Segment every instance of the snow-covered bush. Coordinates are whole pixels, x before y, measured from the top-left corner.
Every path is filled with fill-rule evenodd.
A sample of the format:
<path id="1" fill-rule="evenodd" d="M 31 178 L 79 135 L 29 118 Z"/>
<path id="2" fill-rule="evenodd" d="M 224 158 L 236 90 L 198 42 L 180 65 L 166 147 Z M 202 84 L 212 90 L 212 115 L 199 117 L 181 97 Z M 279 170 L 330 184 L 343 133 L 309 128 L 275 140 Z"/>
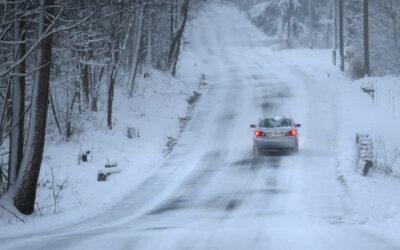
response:
<path id="1" fill-rule="evenodd" d="M 375 168 L 378 173 L 387 175 L 391 175 L 395 176 L 400 177 L 400 148 L 396 147 L 394 148 L 390 148 L 386 146 L 384 142 L 380 140 L 376 140 L 374 150 L 375 148 L 375 162 L 376 166 Z"/>

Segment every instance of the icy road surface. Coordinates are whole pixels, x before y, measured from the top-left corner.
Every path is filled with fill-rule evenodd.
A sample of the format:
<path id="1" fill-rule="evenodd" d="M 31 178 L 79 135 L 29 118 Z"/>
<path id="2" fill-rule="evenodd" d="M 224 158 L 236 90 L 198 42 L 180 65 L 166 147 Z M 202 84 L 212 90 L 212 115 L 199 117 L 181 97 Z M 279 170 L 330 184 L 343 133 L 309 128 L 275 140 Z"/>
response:
<path id="1" fill-rule="evenodd" d="M 279 57 L 279 53 L 272 51 L 271 47 L 276 42 L 266 37 L 232 6 L 215 5 L 207 8 L 190 25 L 180 67 L 180 77 L 184 80 L 197 80 L 200 73 L 204 73 L 208 85 L 194 111 L 193 117 L 172 153 L 158 171 L 105 214 L 76 225 L 49 232 L 38 232 L 22 235 L 0 236 L 1 249 L 242 249 L 399 249 L 400 245 L 386 239 L 380 234 L 356 224 L 348 223 L 346 219 L 353 211 L 349 201 L 346 185 L 338 176 L 338 106 L 339 100 L 335 100 L 334 90 L 324 83 L 314 80 L 300 67 Z M 300 131 L 300 151 L 298 155 L 269 155 L 258 161 L 252 161 L 251 125 L 262 113 L 274 113 L 292 115 L 296 121 L 303 125 Z"/>

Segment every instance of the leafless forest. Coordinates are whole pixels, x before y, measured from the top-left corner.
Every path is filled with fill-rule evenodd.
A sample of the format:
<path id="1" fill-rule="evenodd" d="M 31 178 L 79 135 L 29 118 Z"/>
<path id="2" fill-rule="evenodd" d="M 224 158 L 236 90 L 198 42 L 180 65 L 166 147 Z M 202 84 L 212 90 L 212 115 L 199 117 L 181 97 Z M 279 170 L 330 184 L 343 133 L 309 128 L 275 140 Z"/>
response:
<path id="1" fill-rule="evenodd" d="M 0 178 L 0 195 L 8 191 L 19 211 L 26 214 L 33 213 L 36 188 L 46 136 L 58 137 L 67 142 L 79 132 L 75 121 L 97 112 L 106 112 L 108 129 L 113 129 L 113 102 L 116 85 L 126 89 L 126 94 L 132 97 L 135 90 L 135 82 L 138 76 L 146 73 L 148 68 L 154 68 L 175 75 L 181 46 L 183 33 L 188 16 L 189 0 L 126 0 L 118 1 L 84 0 L 59 1 L 55 0 L 14 0 L 0 2 L 0 107 L 1 111 L 0 126 L 1 152 L 3 159 Z M 107 103 L 104 110 L 99 110 L 99 102 Z"/>
<path id="2" fill-rule="evenodd" d="M 0 195 L 8 192 L 20 212 L 30 214 L 34 211 L 35 194 L 46 137 L 56 137 L 67 143 L 83 129 L 76 124 L 82 119 L 89 119 L 91 114 L 102 112 L 106 114 L 107 128 L 113 130 L 113 105 L 116 85 L 123 88 L 128 96 L 133 97 L 138 76 L 147 77 L 149 68 L 176 75 L 180 51 L 183 45 L 183 33 L 191 10 L 204 1 L 174 0 L 123 0 L 117 1 L 81 0 L 11 0 L 0 2 L 0 134 L 1 156 Z M 322 0 L 258 0 L 246 1 L 234 0 L 256 25 L 268 35 L 277 37 L 282 41 L 284 48 L 306 47 L 311 48 L 332 48 L 333 61 L 356 78 L 366 75 L 378 75 L 399 74 L 400 58 L 400 32 L 399 28 L 400 2 L 393 0 Z M 105 103 L 105 108 L 101 108 L 101 103 Z"/>
<path id="3" fill-rule="evenodd" d="M 399 58 L 400 49 L 399 45 L 400 33 L 399 29 L 400 1 L 394 0 L 275 0 L 266 1 L 262 0 L 243 1 L 237 0 L 243 10 L 248 12 L 254 23 L 269 35 L 276 36 L 288 41 L 290 47 L 331 48 L 338 49 L 337 58 L 343 57 L 343 68 L 349 71 L 356 79 L 364 75 L 364 53 L 369 53 L 369 75 L 378 75 L 399 74 L 400 56 Z M 364 51 L 364 42 L 368 40 L 368 51 Z M 343 41 L 342 46 L 339 40 Z M 340 27 L 343 27 L 342 33 Z"/>

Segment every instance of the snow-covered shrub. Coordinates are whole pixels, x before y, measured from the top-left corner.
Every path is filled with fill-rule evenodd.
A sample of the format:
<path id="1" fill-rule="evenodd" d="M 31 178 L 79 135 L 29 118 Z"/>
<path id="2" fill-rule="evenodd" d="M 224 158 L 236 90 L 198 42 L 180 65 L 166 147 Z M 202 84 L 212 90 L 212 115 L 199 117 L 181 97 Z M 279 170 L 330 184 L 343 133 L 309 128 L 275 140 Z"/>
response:
<path id="1" fill-rule="evenodd" d="M 189 105 L 193 105 L 200 99 L 201 95 L 199 92 L 195 91 L 193 91 L 193 94 L 189 97 L 186 99 Z"/>
<path id="2" fill-rule="evenodd" d="M 127 127 L 126 134 L 127 138 L 131 139 L 135 138 L 139 138 L 140 137 L 140 133 L 139 129 L 137 129 L 133 127 Z"/>
<path id="3" fill-rule="evenodd" d="M 62 209 L 60 205 L 61 201 L 63 197 L 62 194 L 66 187 L 68 183 L 69 179 L 68 177 L 61 179 L 57 177 L 53 166 L 48 167 L 45 172 L 46 174 L 46 178 L 42 178 L 38 180 L 37 188 L 39 193 L 41 193 L 40 197 L 35 204 L 35 208 L 40 216 L 49 213 L 56 214 L 62 212 Z"/>
<path id="4" fill-rule="evenodd" d="M 166 147 L 163 152 L 163 153 L 167 155 L 167 154 L 171 153 L 173 149 L 177 143 L 178 142 L 177 138 L 169 136 L 169 137 L 165 138 L 167 139 L 166 146 Z"/>
<path id="5" fill-rule="evenodd" d="M 386 146 L 385 142 L 384 142 L 380 140 L 376 140 L 374 150 L 375 148 L 375 158 L 376 166 L 375 168 L 378 173 L 386 175 L 393 175 L 399 177 L 400 177 L 400 148 L 396 147 L 391 149 Z"/>

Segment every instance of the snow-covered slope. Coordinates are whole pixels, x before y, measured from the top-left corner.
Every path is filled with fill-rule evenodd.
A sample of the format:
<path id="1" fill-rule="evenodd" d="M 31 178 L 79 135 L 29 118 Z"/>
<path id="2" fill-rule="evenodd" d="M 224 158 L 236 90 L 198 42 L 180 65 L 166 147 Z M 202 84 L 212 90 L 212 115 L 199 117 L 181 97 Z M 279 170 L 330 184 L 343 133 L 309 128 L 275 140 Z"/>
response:
<path id="1" fill-rule="evenodd" d="M 199 87 L 200 75 L 194 76 L 193 81 L 184 82 L 171 77 L 166 73 L 153 70 L 148 73 L 145 78 L 139 78 L 133 99 L 128 97 L 125 89 L 118 87 L 115 95 L 113 130 L 108 130 L 106 123 L 105 105 L 101 105 L 103 109 L 99 111 L 97 115 L 93 115 L 86 121 L 80 121 L 81 131 L 77 131 L 71 142 L 63 142 L 48 136 L 43 159 L 42 169 L 39 182 L 35 215 L 25 218 L 28 227 L 34 227 L 45 224 L 49 227 L 53 225 L 63 225 L 89 218 L 104 211 L 121 199 L 139 184 L 156 169 L 170 151 L 174 141 L 179 135 L 183 125 L 179 119 L 190 115 L 188 100 Z M 104 182 L 97 182 L 97 173 L 108 163 L 112 164 L 117 163 L 122 172 L 111 176 Z M 0 227 L 7 228 L 20 226 L 19 221 L 6 211 L 0 209 Z M 79 155 L 89 150 L 88 162 L 83 162 Z M 13 208 L 5 196 L 1 203 L 8 208 Z M 128 128 L 131 128 L 132 138 L 128 138 Z"/>
<path id="2" fill-rule="evenodd" d="M 334 149 L 337 153 L 337 179 L 343 185 L 348 205 L 352 210 L 351 215 L 346 219 L 348 223 L 362 225 L 369 227 L 379 227 L 390 234 L 400 224 L 400 200 L 397 193 L 400 189 L 399 168 L 400 160 L 398 156 L 400 144 L 400 134 L 396 133 L 400 125 L 399 113 L 400 105 L 399 101 L 400 89 L 397 83 L 400 79 L 396 77 L 380 77 L 366 78 L 356 81 L 351 80 L 331 64 L 329 50 L 305 50 L 289 50 L 276 52 L 277 59 L 283 62 L 298 74 L 297 81 L 315 82 L 323 88 L 315 88 L 313 96 L 323 95 L 317 91 L 322 91 L 328 94 L 334 100 L 334 106 L 328 109 L 324 108 L 324 115 L 316 117 L 322 122 L 330 115 L 336 116 L 334 126 L 330 129 L 322 127 L 324 133 L 333 135 L 332 141 L 337 141 L 337 145 Z M 356 133 L 367 133 L 373 138 L 375 159 L 378 165 L 373 169 L 368 177 L 362 177 L 356 163 L 356 150 L 355 137 Z M 366 84 L 372 85 L 376 91 L 374 100 L 367 94 L 362 91 L 361 87 Z M 318 115 L 317 111 L 320 107 L 320 103 L 315 102 L 314 107 L 310 109 L 310 115 Z M 311 102 L 316 97 L 308 96 Z M 389 166 L 389 170 L 384 168 Z M 281 74 L 285 74 L 283 70 Z"/>

